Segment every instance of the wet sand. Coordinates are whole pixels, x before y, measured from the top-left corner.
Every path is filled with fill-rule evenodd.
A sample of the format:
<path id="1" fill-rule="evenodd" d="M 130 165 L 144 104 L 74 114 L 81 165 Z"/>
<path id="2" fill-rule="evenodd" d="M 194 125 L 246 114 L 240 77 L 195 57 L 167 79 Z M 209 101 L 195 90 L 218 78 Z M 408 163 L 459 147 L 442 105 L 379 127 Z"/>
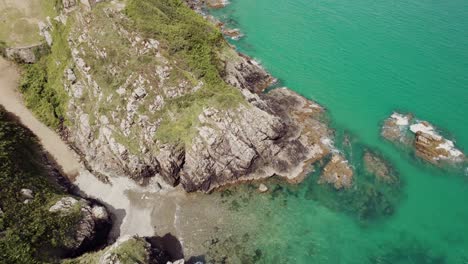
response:
<path id="1" fill-rule="evenodd" d="M 44 148 L 55 160 L 62 170 L 64 174 L 71 178 L 75 177 L 81 168 L 76 155 L 58 135 L 52 130 L 40 122 L 24 105 L 20 94 L 17 89 L 19 78 L 19 73 L 15 65 L 1 58 L 0 59 L 0 104 L 4 106 L 6 110 L 16 115 L 22 123 L 32 131 L 39 139 Z"/>

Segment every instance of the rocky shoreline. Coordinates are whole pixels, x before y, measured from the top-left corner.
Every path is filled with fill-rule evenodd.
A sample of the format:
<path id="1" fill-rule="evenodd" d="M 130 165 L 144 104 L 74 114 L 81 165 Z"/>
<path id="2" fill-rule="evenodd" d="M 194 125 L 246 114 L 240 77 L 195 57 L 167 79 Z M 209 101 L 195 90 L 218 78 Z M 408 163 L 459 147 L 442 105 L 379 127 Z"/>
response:
<path id="1" fill-rule="evenodd" d="M 221 54 L 220 58 L 224 63 L 223 78 L 225 82 L 239 89 L 246 103 L 234 109 L 227 110 L 207 107 L 199 114 L 197 132 L 189 146 L 155 141 L 150 135 L 154 135 L 161 120 L 151 120 L 146 114 L 137 116 L 137 108 L 150 103 L 149 99 L 156 98 L 151 108 L 162 109 L 166 96 L 171 96 L 172 91 L 161 97 L 149 89 L 153 84 L 150 75 L 126 76 L 128 83 L 133 85 L 119 88 L 116 94 L 105 94 L 92 72 L 92 68 L 84 56 L 83 43 L 91 48 L 87 53 L 95 51 L 97 57 L 103 56 L 101 43 L 89 38 L 93 30 L 93 16 L 75 7 L 73 12 L 77 17 L 75 25 L 81 34 L 75 35 L 72 30 L 68 42 L 72 51 L 73 64 L 66 70 L 64 85 L 70 97 L 67 116 L 70 121 L 65 130 L 66 139 L 93 172 L 105 178 L 111 175 L 128 176 L 140 183 L 163 181 L 172 185 L 181 184 L 186 191 L 199 191 L 208 192 L 223 185 L 252 180 L 257 180 L 279 175 L 291 182 L 300 182 L 310 169 L 310 164 L 326 156 L 331 151 L 331 131 L 322 120 L 323 108 L 316 104 L 287 89 L 276 89 L 264 95 L 263 91 L 275 81 L 260 65 L 245 55 L 239 54 L 230 47 Z M 157 40 L 145 39 L 136 32 L 119 34 L 134 47 L 136 53 L 147 53 L 164 54 Z M 112 100 L 117 96 L 126 104 L 126 108 L 119 107 L 93 118 L 81 102 L 85 100 L 95 101 Z M 111 4 L 102 9 L 104 13 L 120 20 L 125 20 L 121 13 L 122 7 L 117 4 Z M 132 137 L 134 148 L 122 143 L 121 136 Z M 118 72 L 119 68 L 103 64 L 112 72 Z M 173 68 L 168 64 L 159 68 L 163 71 Z M 187 88 L 179 88 L 178 93 L 186 93 Z M 165 72 L 157 78 L 164 78 Z"/>

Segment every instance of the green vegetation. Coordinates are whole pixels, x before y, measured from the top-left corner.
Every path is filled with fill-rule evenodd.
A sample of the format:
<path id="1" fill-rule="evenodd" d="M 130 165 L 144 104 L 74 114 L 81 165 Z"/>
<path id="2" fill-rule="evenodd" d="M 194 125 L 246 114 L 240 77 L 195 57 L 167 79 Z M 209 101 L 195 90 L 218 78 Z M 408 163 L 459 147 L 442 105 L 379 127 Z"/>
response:
<path id="1" fill-rule="evenodd" d="M 0 2 L 0 17 L 2 18 L 0 21 L 0 39 L 10 46 L 26 46 L 40 43 L 42 39 L 39 33 L 38 26 L 38 21 L 45 21 L 47 16 L 54 17 L 56 13 L 56 8 L 62 2 L 59 0 L 4 0 Z"/>
<path id="2" fill-rule="evenodd" d="M 100 251 L 86 254 L 78 258 L 64 261 L 63 264 L 93 264 L 98 263 L 102 255 L 106 253 L 114 256 L 120 261 L 118 262 L 124 264 L 143 263 L 141 264 L 148 263 L 148 252 L 146 248 L 146 241 L 142 238 L 138 238 L 134 237 L 124 242 L 117 247 L 112 249 L 109 247 Z"/>
<path id="3" fill-rule="evenodd" d="M 0 106 L 0 206 L 4 213 L 0 217 L 0 263 L 34 263 L 55 262 L 62 252 L 63 247 L 68 243 L 70 233 L 75 226 L 79 218 L 79 211 L 74 212 L 67 215 L 59 215 L 48 211 L 51 205 L 66 194 L 55 184 L 50 180 L 48 172 L 43 163 L 43 155 L 40 145 L 30 131 L 16 122 L 17 121 Z M 31 189 L 35 197 L 26 205 L 20 191 L 24 188 Z"/>
<path id="4" fill-rule="evenodd" d="M 54 41 L 49 54 L 43 56 L 36 64 L 30 65 L 24 65 L 25 69 L 21 80 L 20 89 L 24 96 L 26 106 L 31 109 L 38 118 L 47 125 L 57 129 L 60 124 L 65 118 L 65 114 L 68 97 L 63 86 L 64 71 L 70 63 L 71 57 L 66 37 L 70 27 L 65 27 L 55 22 L 53 34 Z"/>
<path id="5" fill-rule="evenodd" d="M 194 74 L 196 78 L 201 79 L 205 85 L 198 91 L 173 99 L 167 100 L 165 106 L 161 111 L 163 121 L 157 133 L 157 138 L 166 141 L 181 141 L 185 143 L 190 143 L 197 122 L 197 118 L 203 108 L 209 106 L 224 109 L 234 107 L 244 100 L 238 90 L 226 84 L 221 78 L 222 66 L 219 56 L 227 45 L 220 31 L 214 26 L 201 17 L 179 0 L 130 0 L 127 5 L 126 13 L 132 20 L 135 28 L 147 37 L 159 40 L 168 49 L 168 55 L 177 61 L 177 67 Z"/>

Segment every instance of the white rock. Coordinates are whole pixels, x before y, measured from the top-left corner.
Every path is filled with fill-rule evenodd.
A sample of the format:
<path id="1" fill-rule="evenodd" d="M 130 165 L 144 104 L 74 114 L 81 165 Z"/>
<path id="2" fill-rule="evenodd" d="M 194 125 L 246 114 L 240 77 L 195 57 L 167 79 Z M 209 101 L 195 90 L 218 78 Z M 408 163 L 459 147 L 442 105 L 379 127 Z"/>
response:
<path id="1" fill-rule="evenodd" d="M 173 262 L 168 261 L 167 264 L 184 264 L 185 263 L 184 259 L 179 259 L 181 260 L 177 260 Z"/>
<path id="2" fill-rule="evenodd" d="M 398 113 L 394 112 L 391 116 L 394 120 L 395 119 L 397 125 L 401 126 L 405 126 L 409 125 L 409 121 L 408 117 Z"/>
<path id="3" fill-rule="evenodd" d="M 262 182 L 259 186 L 258 190 L 262 193 L 263 193 L 268 191 L 268 187 L 264 184 Z"/>
<path id="4" fill-rule="evenodd" d="M 67 80 L 71 82 L 72 83 L 74 83 L 76 81 L 76 77 L 72 69 L 67 69 L 66 72 L 67 76 Z"/>
<path id="5" fill-rule="evenodd" d="M 421 132 L 432 136 L 433 138 L 437 140 L 441 140 L 442 138 L 434 129 L 434 127 L 428 124 L 421 123 L 417 123 L 410 126 L 410 130 L 414 133 Z"/>
<path id="6" fill-rule="evenodd" d="M 22 196 L 25 198 L 29 199 L 33 199 L 34 198 L 33 191 L 29 189 L 21 189 L 20 191 Z"/>
<path id="7" fill-rule="evenodd" d="M 103 220 L 107 220 L 109 216 L 107 210 L 102 206 L 95 206 L 93 207 L 92 208 L 92 214 L 95 219 Z"/>
<path id="8" fill-rule="evenodd" d="M 63 197 L 52 206 L 49 208 L 49 212 L 67 212 L 71 210 L 78 201 L 78 200 L 72 197 Z"/>
<path id="9" fill-rule="evenodd" d="M 135 99 L 139 99 L 145 97 L 147 93 L 145 89 L 142 87 L 137 87 L 139 88 L 135 89 L 134 94 Z"/>

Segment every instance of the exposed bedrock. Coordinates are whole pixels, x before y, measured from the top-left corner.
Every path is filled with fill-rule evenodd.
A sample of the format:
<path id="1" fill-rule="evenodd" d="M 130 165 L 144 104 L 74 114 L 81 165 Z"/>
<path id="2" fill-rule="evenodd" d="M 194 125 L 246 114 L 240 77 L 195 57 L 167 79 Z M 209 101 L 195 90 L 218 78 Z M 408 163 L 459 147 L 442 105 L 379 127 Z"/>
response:
<path id="1" fill-rule="evenodd" d="M 464 153 L 455 147 L 454 142 L 444 137 L 433 125 L 426 121 L 416 119 L 411 115 L 406 113 L 406 115 L 394 112 L 389 118 L 385 120 L 381 133 L 383 137 L 392 142 L 409 146 L 413 149 L 416 155 L 426 161 L 438 165 L 445 163 L 459 164 L 466 162 L 466 157 Z"/>
<path id="2" fill-rule="evenodd" d="M 204 80 L 186 68 L 182 69 L 163 41 L 151 38 L 134 28 L 122 5 L 112 2 L 98 4 L 91 12 L 74 1 L 65 1 L 68 8 L 66 15 L 74 18 L 59 22 L 73 21 L 66 39 L 71 52 L 63 73 L 63 85 L 68 97 L 65 127 L 62 134 L 94 174 L 105 176 L 127 176 L 142 184 L 150 182 L 173 185 L 181 184 L 188 191 L 210 191 L 222 185 L 279 175 L 292 182 L 299 182 L 305 177 L 312 163 L 326 156 L 331 150 L 331 132 L 326 123 L 322 121 L 324 108 L 285 88 L 275 89 L 265 94 L 261 93 L 275 81 L 258 63 L 246 56 L 238 53 L 226 43 L 217 53 L 219 73 L 226 84 L 220 84 L 220 89 L 227 84 L 231 85 L 226 95 L 237 94 L 238 105 L 224 107 L 203 98 L 188 107 L 195 112 L 185 113 L 182 119 L 194 118 L 178 131 L 174 129 L 180 108 L 172 102 L 192 102 L 185 99 L 194 94 L 195 101 L 201 96 L 198 91 L 208 89 Z M 163 126 L 169 122 L 175 124 L 164 128 L 172 132 L 166 134 L 180 133 L 179 140 L 163 140 L 160 135 Z M 105 36 L 99 32 L 109 32 Z"/>

